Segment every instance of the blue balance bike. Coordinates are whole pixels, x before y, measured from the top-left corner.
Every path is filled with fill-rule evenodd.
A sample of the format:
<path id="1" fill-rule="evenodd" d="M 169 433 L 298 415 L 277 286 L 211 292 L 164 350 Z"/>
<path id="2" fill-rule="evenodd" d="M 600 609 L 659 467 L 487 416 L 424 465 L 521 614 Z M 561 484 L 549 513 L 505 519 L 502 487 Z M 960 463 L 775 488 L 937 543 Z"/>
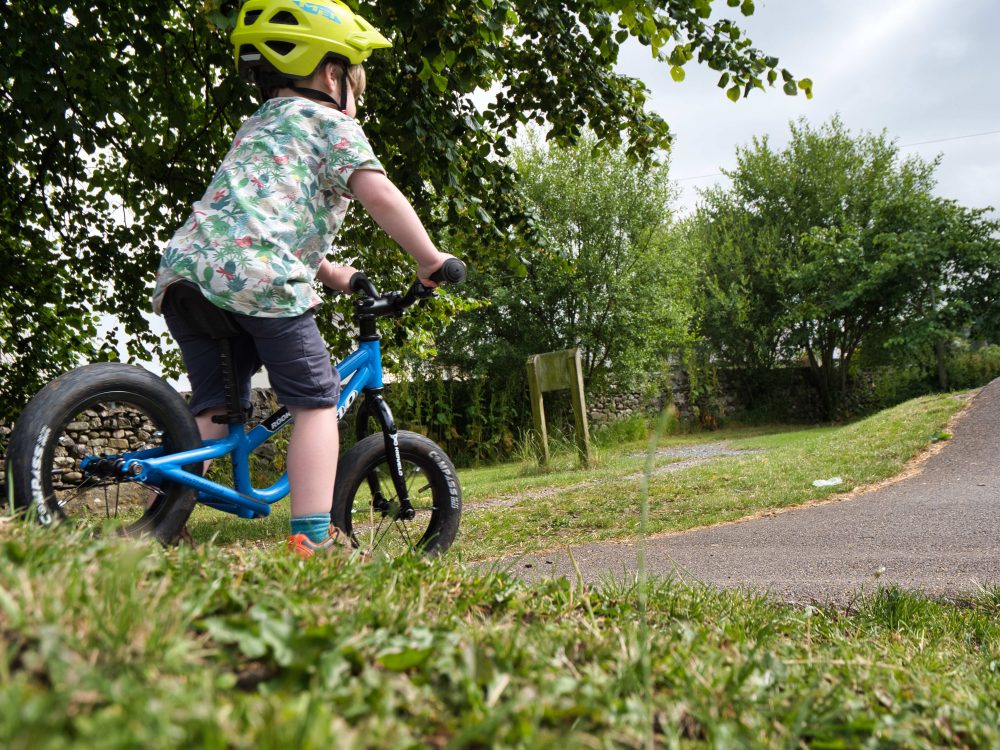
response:
<path id="1" fill-rule="evenodd" d="M 247 519 L 262 518 L 289 492 L 287 473 L 269 487 L 252 486 L 250 456 L 293 421 L 284 406 L 249 430 L 239 399 L 231 353 L 232 337 L 239 332 L 229 314 L 210 304 L 193 285 L 175 291 L 184 297 L 175 304 L 189 322 L 218 341 L 226 391 L 226 414 L 214 418 L 229 424 L 228 437 L 202 442 L 195 422 L 183 398 L 162 379 L 139 367 L 117 363 L 91 363 L 58 377 L 42 389 L 25 408 L 12 432 L 7 459 L 9 505 L 46 525 L 96 516 L 121 516 L 127 535 L 150 534 L 166 545 L 176 541 L 197 503 Z M 361 404 L 355 420 L 356 442 L 339 460 L 331 511 L 333 524 L 347 532 L 356 546 L 391 556 L 412 550 L 435 556 L 447 550 L 457 535 L 461 512 L 461 490 L 453 463 L 441 448 L 421 434 L 398 430 L 385 398 L 378 318 L 399 316 L 417 301 L 433 296 L 435 292 L 416 281 L 405 294 L 397 291 L 380 294 L 363 274 L 356 274 L 351 286 L 358 295 L 353 304 L 353 318 L 358 331 L 357 348 L 337 366 L 343 385 L 337 414 L 341 420 L 355 402 Z M 202 476 L 204 461 L 230 456 L 233 477 L 231 486 Z M 449 259 L 432 280 L 455 284 L 465 279 L 465 266 L 456 259 Z"/>

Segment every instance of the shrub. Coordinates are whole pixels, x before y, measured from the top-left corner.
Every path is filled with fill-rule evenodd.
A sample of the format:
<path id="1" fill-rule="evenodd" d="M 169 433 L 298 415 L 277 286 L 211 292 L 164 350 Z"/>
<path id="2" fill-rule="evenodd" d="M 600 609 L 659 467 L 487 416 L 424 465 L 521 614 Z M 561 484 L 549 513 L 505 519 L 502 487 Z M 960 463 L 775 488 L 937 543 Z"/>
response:
<path id="1" fill-rule="evenodd" d="M 947 361 L 946 368 L 950 388 L 957 389 L 972 388 L 982 386 L 1000 376 L 1000 345 L 988 345 L 975 350 L 955 351 Z"/>

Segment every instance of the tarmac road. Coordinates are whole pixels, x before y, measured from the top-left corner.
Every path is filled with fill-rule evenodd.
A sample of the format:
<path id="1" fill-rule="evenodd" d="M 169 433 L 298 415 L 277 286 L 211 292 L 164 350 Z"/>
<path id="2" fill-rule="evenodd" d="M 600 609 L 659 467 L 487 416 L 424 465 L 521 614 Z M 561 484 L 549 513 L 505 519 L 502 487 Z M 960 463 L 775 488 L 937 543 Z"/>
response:
<path id="1" fill-rule="evenodd" d="M 650 537 L 646 542 L 647 575 L 678 575 L 687 580 L 765 592 L 786 601 L 847 604 L 861 593 L 893 584 L 941 598 L 959 598 L 977 592 L 981 585 L 1000 585 L 1000 378 L 984 387 L 954 424 L 953 437 L 918 470 L 899 480 L 839 501 L 796 508 L 771 515 L 685 532 Z M 637 573 L 637 544 L 616 542 L 572 547 L 572 556 L 585 582 L 598 582 L 611 576 L 634 578 Z M 564 575 L 575 580 L 577 573 L 566 550 L 507 561 L 511 573 L 533 579 Z"/>

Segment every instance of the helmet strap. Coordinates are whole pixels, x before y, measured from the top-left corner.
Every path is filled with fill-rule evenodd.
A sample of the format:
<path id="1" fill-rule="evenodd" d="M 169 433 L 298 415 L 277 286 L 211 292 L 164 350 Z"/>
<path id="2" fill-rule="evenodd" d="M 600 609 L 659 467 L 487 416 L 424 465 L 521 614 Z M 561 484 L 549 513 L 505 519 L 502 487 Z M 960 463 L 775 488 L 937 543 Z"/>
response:
<path id="1" fill-rule="evenodd" d="M 348 76 L 346 66 L 342 75 L 340 87 L 341 97 L 341 101 L 339 101 L 325 91 L 310 88 L 295 86 L 289 86 L 292 90 L 308 98 L 319 101 L 332 104 L 339 110 L 346 114 L 347 107 Z"/>
<path id="2" fill-rule="evenodd" d="M 290 89 L 308 98 L 319 101 L 332 104 L 339 109 L 343 110 L 341 103 L 328 93 L 315 89 L 296 86 L 291 86 Z"/>

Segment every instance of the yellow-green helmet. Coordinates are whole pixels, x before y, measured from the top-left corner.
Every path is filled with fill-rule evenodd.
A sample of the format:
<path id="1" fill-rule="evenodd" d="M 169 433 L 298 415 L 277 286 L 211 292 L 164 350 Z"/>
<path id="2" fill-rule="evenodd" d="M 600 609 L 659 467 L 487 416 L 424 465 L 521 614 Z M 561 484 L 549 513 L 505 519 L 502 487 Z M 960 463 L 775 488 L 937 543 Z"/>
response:
<path id="1" fill-rule="evenodd" d="M 237 25 L 231 36 L 238 70 L 242 75 L 256 68 L 271 66 L 282 74 L 294 78 L 305 78 L 311 75 L 323 60 L 332 55 L 355 64 L 362 63 L 375 49 L 391 47 L 391 43 L 365 19 L 354 13 L 341 0 L 249 0 L 240 9 Z"/>

